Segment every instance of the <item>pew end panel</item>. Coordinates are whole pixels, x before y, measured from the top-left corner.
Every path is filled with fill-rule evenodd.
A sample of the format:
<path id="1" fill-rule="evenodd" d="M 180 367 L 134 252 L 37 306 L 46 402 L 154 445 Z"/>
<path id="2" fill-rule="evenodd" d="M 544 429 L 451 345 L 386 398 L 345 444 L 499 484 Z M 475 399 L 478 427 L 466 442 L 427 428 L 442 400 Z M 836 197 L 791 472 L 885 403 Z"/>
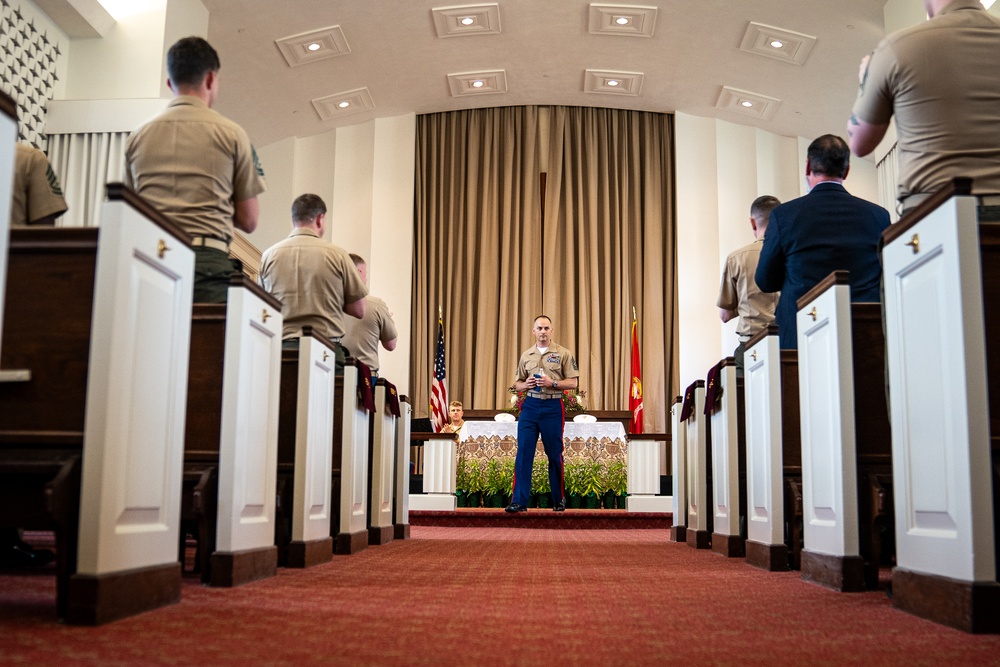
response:
<path id="1" fill-rule="evenodd" d="M 10 211 L 12 204 L 13 175 L 15 168 L 17 134 L 17 106 L 15 100 L 0 90 L 0 211 Z M 3 334 L 5 283 L 6 282 L 10 225 L 10 215 L 0 215 L 0 349 L 2 349 Z"/>
<path id="2" fill-rule="evenodd" d="M 997 553 L 991 468 L 991 414 L 999 409 L 989 399 L 987 336 L 997 316 L 983 306 L 996 281 L 996 223 L 979 223 L 976 198 L 969 196 L 971 181 L 957 178 L 951 187 L 940 191 L 884 233 L 885 305 L 892 430 L 892 458 L 895 505 L 897 565 L 893 572 L 893 606 L 915 614 L 968 632 L 1000 632 L 1000 586 L 997 582 Z"/>
<path id="3" fill-rule="evenodd" d="M 375 411 L 370 418 L 369 443 L 369 477 L 370 483 L 368 503 L 369 535 L 369 544 L 380 545 L 393 541 L 395 533 L 393 515 L 396 432 L 398 425 L 398 419 L 390 410 L 390 400 L 394 400 L 398 407 L 398 397 L 395 393 L 395 387 L 388 384 L 384 378 L 379 378 L 375 387 Z"/>
<path id="4" fill-rule="evenodd" d="M 705 410 L 710 412 L 711 431 L 712 493 L 713 533 L 711 539 L 713 551 L 730 558 L 745 556 L 746 478 L 745 424 L 743 381 L 737 378 L 734 357 L 728 357 L 720 363 L 717 378 L 710 376 L 707 381 L 707 396 Z M 709 392 L 716 381 L 722 393 L 713 404 Z"/>
<path id="5" fill-rule="evenodd" d="M 687 512 L 687 485 L 686 460 L 687 444 L 686 440 L 687 430 L 681 419 L 683 397 L 678 396 L 674 399 L 671 409 L 671 429 L 672 447 L 671 454 L 672 476 L 672 517 L 671 540 L 675 542 L 686 542 Z"/>
<path id="6" fill-rule="evenodd" d="M 456 485 L 458 433 L 412 433 L 410 438 L 414 441 L 423 442 L 423 478 L 422 494 L 410 494 L 409 502 L 412 509 L 419 510 L 453 511 L 457 509 Z"/>
<path id="7" fill-rule="evenodd" d="M 404 395 L 400 397 L 400 416 L 396 433 L 396 475 L 393 517 L 394 517 L 394 531 L 395 539 L 410 539 L 409 510 L 409 485 L 411 465 L 410 459 L 412 406 L 408 397 Z"/>
<path id="8" fill-rule="evenodd" d="M 98 241 L 88 373 L 80 503 L 80 532 L 77 573 L 70 578 L 67 620 L 72 623 L 98 624 L 179 600 L 181 567 L 176 557 L 179 534 L 188 363 L 194 257 L 187 235 L 124 187 L 109 184 Z M 133 587 L 148 587 L 141 596 L 133 594 Z"/>
<path id="9" fill-rule="evenodd" d="M 697 380 L 687 388 L 684 402 L 686 407 L 690 398 L 693 403 L 693 408 L 685 421 L 687 450 L 686 457 L 688 494 L 687 499 L 687 521 L 686 540 L 688 545 L 698 549 L 711 549 L 712 523 L 713 515 L 709 501 L 712 496 L 711 483 L 711 423 L 704 414 L 703 407 L 705 403 L 705 380 Z"/>
<path id="10" fill-rule="evenodd" d="M 343 372 L 343 393 L 341 407 L 342 421 L 340 475 L 340 521 L 339 530 L 335 538 L 335 554 L 353 554 L 368 547 L 367 513 L 368 493 L 368 447 L 369 413 L 359 400 L 359 385 L 363 380 L 357 360 L 348 359 Z"/>

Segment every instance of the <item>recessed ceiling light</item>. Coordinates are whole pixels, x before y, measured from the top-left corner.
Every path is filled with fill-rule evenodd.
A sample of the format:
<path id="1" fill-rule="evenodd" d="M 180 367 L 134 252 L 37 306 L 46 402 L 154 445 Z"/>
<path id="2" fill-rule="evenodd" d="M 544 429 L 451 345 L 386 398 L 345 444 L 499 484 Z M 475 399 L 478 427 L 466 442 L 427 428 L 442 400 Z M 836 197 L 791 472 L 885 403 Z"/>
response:
<path id="1" fill-rule="evenodd" d="M 775 39 L 770 42 L 770 46 L 774 48 L 779 49 L 783 47 L 784 46 L 783 42 L 777 39 Z"/>
<path id="2" fill-rule="evenodd" d="M 606 81 L 606 85 L 613 87 L 620 85 L 620 81 L 616 79 L 610 79 Z"/>
<path id="3" fill-rule="evenodd" d="M 475 23 L 475 19 L 472 17 L 465 17 L 461 19 L 461 24 L 467 26 L 473 25 Z"/>
<path id="4" fill-rule="evenodd" d="M 345 100 L 338 103 L 338 107 L 341 108 L 346 108 L 350 106 L 350 102 Z"/>
<path id="5" fill-rule="evenodd" d="M 743 100 L 739 103 L 744 107 L 749 108 L 753 107 L 753 102 L 749 100 Z"/>
<path id="6" fill-rule="evenodd" d="M 475 88 L 480 88 L 484 86 L 484 81 L 480 80 L 474 80 L 471 85 Z"/>
<path id="7" fill-rule="evenodd" d="M 323 47 L 318 43 L 317 42 L 313 42 L 308 45 L 307 48 L 310 51 L 316 51 Z"/>
<path id="8" fill-rule="evenodd" d="M 626 16 L 617 16 L 614 20 L 616 24 L 622 26 L 630 24 L 630 18 Z"/>
<path id="9" fill-rule="evenodd" d="M 981 2 L 986 9 L 989 9 L 994 4 L 995 0 L 981 0 Z"/>

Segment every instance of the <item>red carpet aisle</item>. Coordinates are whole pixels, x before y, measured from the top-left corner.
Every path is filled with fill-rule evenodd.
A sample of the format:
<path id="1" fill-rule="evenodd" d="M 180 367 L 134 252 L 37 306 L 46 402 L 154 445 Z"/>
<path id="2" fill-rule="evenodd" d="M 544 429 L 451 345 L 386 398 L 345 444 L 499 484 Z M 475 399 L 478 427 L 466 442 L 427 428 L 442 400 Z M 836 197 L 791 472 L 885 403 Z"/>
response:
<path id="1" fill-rule="evenodd" d="M 668 531 L 672 525 L 672 513 L 630 513 L 623 510 L 589 510 L 571 509 L 557 513 L 550 509 L 531 509 L 527 512 L 507 513 L 501 508 L 460 508 L 455 512 L 439 511 L 423 511 L 411 510 L 409 514 L 411 526 L 463 527 L 470 528 L 519 528 L 542 529 L 657 529 Z"/>
<path id="2" fill-rule="evenodd" d="M 376 547 L 307 571 L 280 570 L 277 577 L 232 590 L 204 588 L 193 579 L 186 581 L 181 604 L 98 628 L 65 627 L 54 621 L 54 578 L 38 576 L 0 577 L 0 660 L 1 664 L 82 665 L 194 664 L 211 665 L 529 665 L 717 664 L 726 665 L 1000 665 L 1000 637 L 967 635 L 893 610 L 884 593 L 838 594 L 800 581 L 797 573 L 770 574 L 716 555 L 669 542 L 662 530 L 540 530 L 413 527 L 413 540 Z"/>

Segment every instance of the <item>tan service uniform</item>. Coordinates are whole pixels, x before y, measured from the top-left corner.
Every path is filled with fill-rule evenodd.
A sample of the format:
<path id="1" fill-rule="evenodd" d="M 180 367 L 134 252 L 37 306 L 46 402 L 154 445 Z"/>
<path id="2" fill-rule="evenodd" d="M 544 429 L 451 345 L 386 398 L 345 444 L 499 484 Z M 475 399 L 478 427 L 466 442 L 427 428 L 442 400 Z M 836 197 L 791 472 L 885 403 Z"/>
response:
<path id="1" fill-rule="evenodd" d="M 348 318 L 347 331 L 341 342 L 350 352 L 353 357 L 363 362 L 375 373 L 379 367 L 378 345 L 388 343 L 397 338 L 397 331 L 387 304 L 381 299 L 370 294 L 366 299 L 365 315 L 360 321 L 355 318 Z"/>
<path id="2" fill-rule="evenodd" d="M 987 13 L 978 0 L 955 0 L 929 21 L 894 33 L 883 40 L 872 55 L 853 112 L 858 119 L 874 125 L 887 125 L 894 112 L 897 127 L 899 159 L 898 198 L 902 201 L 911 194 L 927 194 L 939 189 L 957 175 L 974 178 L 973 192 L 977 194 L 1000 193 L 1000 31 L 1000 19 Z"/>
<path id="3" fill-rule="evenodd" d="M 68 208 L 57 178 L 47 158 L 43 152 L 29 145 L 18 143 L 16 149 L 14 181 L 12 195 L 11 226 L 23 226 L 46 217 L 63 213 Z"/>
<path id="4" fill-rule="evenodd" d="M 261 257 L 260 284 L 281 301 L 284 321 L 282 337 L 286 339 L 300 336 L 304 325 L 311 325 L 316 334 L 339 342 L 345 332 L 344 304 L 360 300 L 367 295 L 367 290 L 354 263 L 346 251 L 321 239 L 313 229 L 295 229 L 288 238 L 267 249 Z"/>
<path id="5" fill-rule="evenodd" d="M 210 108 L 200 99 L 190 96 L 178 96 L 171 101 L 165 111 L 141 127 L 129 137 L 126 147 L 126 184 L 189 233 L 195 236 L 219 239 L 228 244 L 233 235 L 234 203 L 253 199 L 265 190 L 263 171 L 247 136 L 240 126 Z"/>
<path id="6" fill-rule="evenodd" d="M 557 381 L 579 377 L 579 371 L 574 355 L 566 348 L 553 342 L 549 346 L 544 353 L 539 352 L 537 347 L 533 346 L 524 352 L 519 359 L 515 376 L 515 381 L 525 381 L 528 377 L 537 373 L 543 374 Z M 555 395 L 561 394 L 565 388 L 557 389 L 538 387 L 537 390 L 533 389 L 529 393 L 539 393 Z"/>
<path id="7" fill-rule="evenodd" d="M 776 307 L 781 292 L 769 293 L 762 293 L 757 286 L 754 277 L 763 243 L 763 237 L 736 250 L 728 255 L 724 270 L 717 304 L 719 308 L 738 311 L 739 317 L 736 333 L 745 339 L 755 334 L 774 321 Z"/>

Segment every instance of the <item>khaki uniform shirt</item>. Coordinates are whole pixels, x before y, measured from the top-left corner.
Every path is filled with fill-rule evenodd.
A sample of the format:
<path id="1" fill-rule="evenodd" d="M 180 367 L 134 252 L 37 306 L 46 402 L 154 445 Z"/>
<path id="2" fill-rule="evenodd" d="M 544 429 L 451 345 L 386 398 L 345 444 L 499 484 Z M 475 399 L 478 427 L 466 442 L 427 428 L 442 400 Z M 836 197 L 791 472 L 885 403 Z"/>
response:
<path id="1" fill-rule="evenodd" d="M 11 226 L 23 226 L 29 223 L 49 216 L 62 213 L 68 208 L 57 178 L 44 153 L 34 147 L 18 143 L 16 147 L 14 181 L 12 195 Z"/>
<path id="2" fill-rule="evenodd" d="M 525 381 L 528 377 L 537 373 L 546 375 L 556 381 L 579 377 L 578 365 L 572 353 L 564 347 L 552 342 L 544 353 L 540 352 L 536 346 L 532 346 L 522 354 L 518 363 L 514 381 Z M 564 390 L 539 387 L 530 391 L 553 394 L 560 394 Z"/>
<path id="3" fill-rule="evenodd" d="M 757 286 L 754 278 L 764 239 L 760 238 L 752 243 L 742 247 L 733 252 L 727 257 L 717 304 L 719 308 L 738 311 L 739 317 L 736 333 L 741 336 L 752 336 L 774 321 L 776 308 L 781 292 L 769 293 L 762 293 Z"/>
<path id="4" fill-rule="evenodd" d="M 164 112 L 141 127 L 129 137 L 126 146 L 126 184 L 191 235 L 212 237 L 229 242 L 233 234 L 234 203 L 252 199 L 265 190 L 263 170 L 245 132 L 240 126 L 207 107 L 199 98 L 180 96 L 173 99 Z"/>
<path id="5" fill-rule="evenodd" d="M 344 305 L 363 299 L 368 291 L 347 251 L 321 239 L 313 229 L 295 229 L 288 238 L 267 249 L 262 256 L 259 278 L 262 286 L 282 302 L 283 326 L 283 338 L 300 337 L 303 325 L 311 325 L 317 335 L 338 340 L 345 334 Z"/>
<path id="6" fill-rule="evenodd" d="M 899 31 L 885 38 L 873 53 L 853 110 L 855 117 L 870 124 L 887 124 L 894 112 L 897 126 L 899 174 L 898 197 L 901 201 L 912 194 L 933 192 L 958 175 L 974 178 L 973 192 L 977 194 L 1000 193 L 1000 24 L 1000 19 L 986 12 L 978 0 L 955 0 L 934 18 L 919 25 Z"/>
<path id="7" fill-rule="evenodd" d="M 374 371 L 379 368 L 378 346 L 380 342 L 384 344 L 396 339 L 398 334 L 390 312 L 385 302 L 380 298 L 370 295 L 366 299 L 365 316 L 359 320 L 350 316 L 346 325 L 347 332 L 341 342 L 350 352 L 353 357 L 361 361 Z"/>

